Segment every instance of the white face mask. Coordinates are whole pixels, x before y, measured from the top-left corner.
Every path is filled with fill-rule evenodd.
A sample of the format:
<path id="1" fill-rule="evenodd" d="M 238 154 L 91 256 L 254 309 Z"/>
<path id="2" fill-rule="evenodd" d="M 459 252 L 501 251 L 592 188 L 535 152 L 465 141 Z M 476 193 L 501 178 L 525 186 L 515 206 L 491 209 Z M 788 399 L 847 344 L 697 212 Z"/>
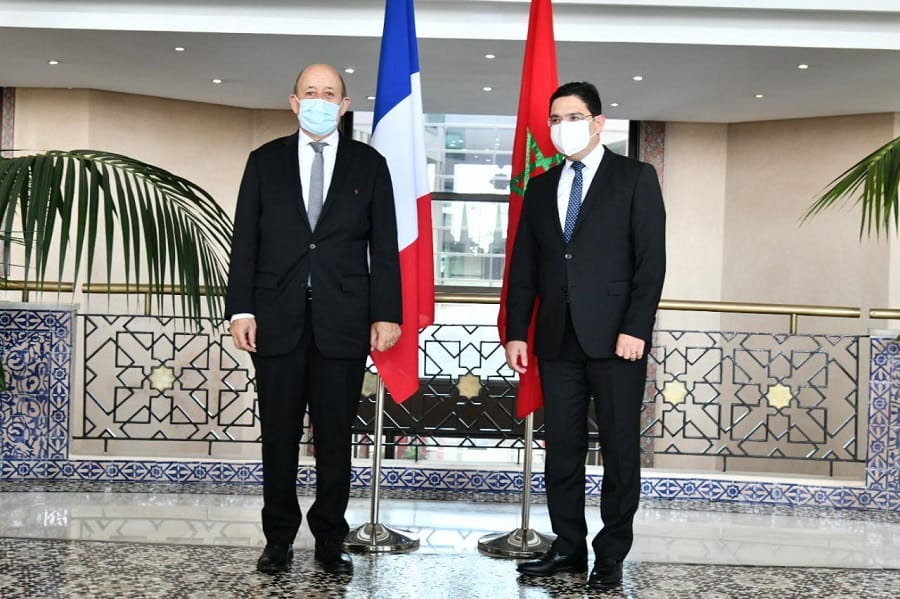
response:
<path id="1" fill-rule="evenodd" d="M 563 121 L 550 127 L 551 140 L 556 149 L 567 157 L 577 154 L 585 149 L 593 136 L 590 131 L 590 121 L 586 119 L 578 121 Z"/>

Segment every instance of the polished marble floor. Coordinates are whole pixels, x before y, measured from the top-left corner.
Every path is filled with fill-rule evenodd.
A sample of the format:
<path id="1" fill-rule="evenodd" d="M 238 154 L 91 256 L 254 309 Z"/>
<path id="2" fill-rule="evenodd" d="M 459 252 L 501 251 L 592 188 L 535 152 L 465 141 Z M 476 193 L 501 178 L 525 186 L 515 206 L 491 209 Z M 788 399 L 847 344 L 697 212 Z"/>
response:
<path id="1" fill-rule="evenodd" d="M 421 542 L 418 550 L 404 554 L 367 554 L 354 556 L 356 571 L 352 579 L 329 575 L 319 570 L 312 560 L 312 539 L 304 525 L 297 540 L 295 561 L 290 573 L 273 577 L 257 574 L 253 567 L 263 539 L 258 521 L 261 502 L 258 486 L 122 485 L 0 483 L 0 597 L 324 597 L 521 598 L 593 596 L 584 589 L 584 576 L 564 575 L 547 581 L 517 577 L 514 560 L 489 557 L 478 552 L 477 542 L 484 534 L 511 530 L 519 526 L 522 512 L 514 497 L 485 495 L 428 496 L 412 493 L 388 493 L 381 501 L 380 522 L 406 530 Z M 900 597 L 900 514 L 893 513 L 747 506 L 738 504 L 646 500 L 636 519 L 636 542 L 626 566 L 623 588 L 604 597 Z M 352 499 L 347 518 L 352 525 L 369 521 L 369 501 L 364 492 Z M 530 516 L 531 528 L 549 533 L 546 505 L 534 503 Z M 588 506 L 589 522 L 599 523 L 599 506 Z M 312 498 L 302 495 L 301 504 L 307 508 Z"/>

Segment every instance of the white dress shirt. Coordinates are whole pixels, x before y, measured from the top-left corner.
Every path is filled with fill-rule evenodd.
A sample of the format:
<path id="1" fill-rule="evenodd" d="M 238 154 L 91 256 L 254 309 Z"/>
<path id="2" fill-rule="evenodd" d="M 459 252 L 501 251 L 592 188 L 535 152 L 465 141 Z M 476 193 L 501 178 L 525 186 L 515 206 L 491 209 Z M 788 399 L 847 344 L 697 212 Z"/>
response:
<path id="1" fill-rule="evenodd" d="M 312 165 L 315 155 L 315 151 L 310 144 L 313 140 L 300 128 L 298 140 L 298 158 L 301 186 L 302 190 L 309 190 L 310 184 Z M 337 147 L 339 142 L 339 135 L 336 129 L 331 134 L 320 140 L 326 144 L 323 148 L 324 174 L 323 183 L 323 207 L 332 178 L 336 160 Z M 230 321 L 246 318 L 255 318 L 254 314 L 248 313 L 237 313 L 232 316 Z M 308 195 L 304 192 L 301 199 L 308 210 Z"/>
<path id="2" fill-rule="evenodd" d="M 572 160 L 567 159 L 559 180 L 557 194 L 557 202 L 561 228 L 564 229 L 570 193 L 576 170 L 572 166 Z M 583 181 L 581 198 L 582 204 L 603 157 L 605 150 L 603 144 L 598 144 L 590 153 L 580 161 L 586 166 L 582 169 Z"/>

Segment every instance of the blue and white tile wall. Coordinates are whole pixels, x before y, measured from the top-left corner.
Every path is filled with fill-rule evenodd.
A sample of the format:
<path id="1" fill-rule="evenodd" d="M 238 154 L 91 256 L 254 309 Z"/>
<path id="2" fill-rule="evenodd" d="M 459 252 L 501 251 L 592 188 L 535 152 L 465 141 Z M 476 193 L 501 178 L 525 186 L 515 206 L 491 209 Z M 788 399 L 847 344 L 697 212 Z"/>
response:
<path id="1" fill-rule="evenodd" d="M 0 306 L 0 357 L 9 372 L 10 392 L 0 393 L 0 480 L 67 480 L 108 482 L 233 483 L 260 483 L 262 472 L 259 462 L 199 460 L 79 459 L 68 456 L 73 331 L 74 319 L 71 311 L 51 309 L 30 309 Z M 815 484 L 712 475 L 706 477 L 645 474 L 641 492 L 645 497 L 743 502 L 776 505 L 874 509 L 900 511 L 900 393 L 900 345 L 892 338 L 871 338 L 871 358 L 867 475 L 865 483 L 852 484 L 842 481 Z M 495 470 L 383 466 L 382 488 L 440 491 L 518 493 L 522 486 L 522 473 L 516 469 Z M 371 467 L 354 468 L 352 486 L 365 488 L 371 484 Z M 599 497 L 602 475 L 588 475 L 587 494 Z M 314 468 L 303 465 L 299 472 L 301 486 L 315 484 Z M 533 493 L 545 493 L 543 474 L 536 473 L 530 482 Z"/>

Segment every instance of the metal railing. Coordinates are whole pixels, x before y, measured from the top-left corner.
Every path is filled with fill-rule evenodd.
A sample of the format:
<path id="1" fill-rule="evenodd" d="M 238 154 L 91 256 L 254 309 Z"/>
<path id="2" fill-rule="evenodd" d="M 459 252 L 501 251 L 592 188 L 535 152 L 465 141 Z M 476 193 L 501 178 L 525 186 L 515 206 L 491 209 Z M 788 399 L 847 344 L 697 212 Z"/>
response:
<path id="1" fill-rule="evenodd" d="M 830 472 L 837 463 L 860 463 L 865 457 L 864 426 L 860 426 L 863 400 L 860 396 L 859 336 L 797 335 L 797 316 L 859 318 L 859 308 L 797 305 L 662 300 L 660 310 L 789 315 L 791 334 L 702 331 L 656 331 L 652 350 L 642 424 L 645 466 L 666 455 L 715 457 L 724 469 L 728 460 L 743 458 L 827 463 Z M 120 444 L 163 441 L 199 444 L 211 455 L 221 444 L 256 443 L 259 435 L 252 366 L 243 352 L 235 351 L 222 325 L 213 323 L 199 332 L 177 327 L 178 317 L 85 314 L 82 321 L 78 366 L 83 375 L 83 393 L 76 392 L 72 438 L 102 445 L 101 451 L 116 451 Z M 387 401 L 384 417 L 388 457 L 426 459 L 441 448 L 495 449 L 517 454 L 522 448 L 523 422 L 515 419 L 516 378 L 507 366 L 494 325 L 435 324 L 421 335 L 421 390 L 403 404 Z M 362 393 L 356 443 L 362 449 L 372 444 L 375 387 L 373 370 Z M 500 296 L 495 291 L 438 292 L 436 302 L 496 304 Z M 148 294 L 155 292 L 146 285 L 82 285 L 83 293 Z M 71 292 L 71 284 L 43 285 L 12 281 L 7 290 Z M 535 447 L 540 447 L 543 431 L 540 411 L 535 415 Z M 881 317 L 900 318 L 900 310 Z M 169 286 L 164 290 L 175 295 L 180 289 Z"/>

